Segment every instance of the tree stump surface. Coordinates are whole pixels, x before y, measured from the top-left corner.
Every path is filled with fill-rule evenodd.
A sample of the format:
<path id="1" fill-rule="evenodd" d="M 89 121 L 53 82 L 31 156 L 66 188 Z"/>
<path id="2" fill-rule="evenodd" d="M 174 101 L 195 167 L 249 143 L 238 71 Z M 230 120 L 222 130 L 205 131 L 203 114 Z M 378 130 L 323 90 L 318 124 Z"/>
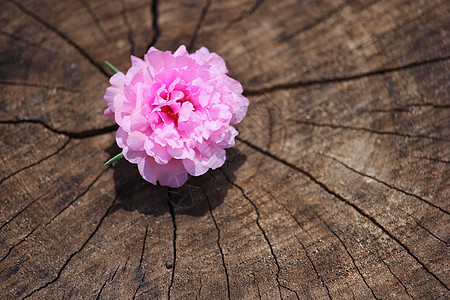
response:
<path id="1" fill-rule="evenodd" d="M 393 299 L 444 299 L 449 297 L 450 102 L 449 98 L 450 10 L 449 1 L 390 1 L 206 0 L 150 1 L 130 0 L 5 0 L 0 3 L 0 250 L 0 298 L 5 299 L 169 299 Z M 221 168 L 189 181 L 180 190 L 150 185 L 139 176 L 136 166 L 122 160 L 113 167 L 104 167 L 102 163 L 120 151 L 115 144 L 115 124 L 103 115 L 106 105 L 102 98 L 111 74 L 102 61 L 107 60 L 123 71 L 130 67 L 130 53 L 141 58 L 150 46 L 173 51 L 182 43 L 192 51 L 204 46 L 225 58 L 230 76 L 240 81 L 250 102 L 248 114 L 237 128 L 240 132 L 236 145 L 227 152 L 228 162 Z"/>

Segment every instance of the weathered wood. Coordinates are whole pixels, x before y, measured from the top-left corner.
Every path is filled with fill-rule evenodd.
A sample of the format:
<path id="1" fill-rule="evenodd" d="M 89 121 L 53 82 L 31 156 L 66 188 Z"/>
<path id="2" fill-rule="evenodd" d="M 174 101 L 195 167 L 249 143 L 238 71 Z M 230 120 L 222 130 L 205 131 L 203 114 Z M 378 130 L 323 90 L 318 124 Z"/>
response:
<path id="1" fill-rule="evenodd" d="M 2 299 L 31 298 L 198 299 L 448 298 L 450 280 L 449 253 L 450 200 L 449 47 L 449 1 L 329 1 L 265 0 L 197 1 L 81 0 L 59 1 L 6 0 L 0 4 L 0 216 L 0 294 Z M 129 65 L 129 54 L 142 56 L 151 44 L 160 49 L 175 50 L 182 43 L 194 50 L 204 45 L 223 56 L 232 76 L 242 82 L 250 103 L 248 114 L 238 128 L 240 133 L 236 146 L 229 150 L 225 167 L 190 180 L 181 189 L 169 189 L 147 183 L 139 175 L 135 166 L 123 161 L 110 168 L 101 164 L 119 151 L 114 140 L 115 125 L 103 115 L 103 95 L 110 73 L 103 63 L 106 59 L 124 71 Z"/>

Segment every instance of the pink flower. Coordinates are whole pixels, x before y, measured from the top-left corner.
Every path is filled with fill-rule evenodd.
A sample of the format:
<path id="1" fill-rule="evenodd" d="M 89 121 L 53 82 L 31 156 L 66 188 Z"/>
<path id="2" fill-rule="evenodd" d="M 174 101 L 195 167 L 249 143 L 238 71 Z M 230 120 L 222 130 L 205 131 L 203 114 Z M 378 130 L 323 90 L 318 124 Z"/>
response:
<path id="1" fill-rule="evenodd" d="M 131 55 L 132 66 L 125 75 L 119 72 L 110 78 L 111 86 L 107 88 L 104 98 L 108 105 L 105 114 L 116 121 L 119 126 L 116 136 L 117 145 L 122 148 L 124 157 L 130 162 L 138 165 L 139 172 L 144 179 L 154 184 L 158 182 L 163 186 L 178 187 L 184 184 L 188 177 L 188 173 L 194 176 L 202 175 L 210 169 L 215 169 L 223 165 L 226 158 L 225 149 L 234 145 L 238 131 L 230 125 L 240 123 L 246 113 L 249 102 L 242 94 L 243 90 L 240 83 L 226 75 L 228 71 L 223 59 L 215 53 L 211 53 L 204 47 L 192 54 L 187 53 L 185 46 L 180 46 L 175 53 L 160 51 L 152 47 L 144 57 L 144 61 Z"/>

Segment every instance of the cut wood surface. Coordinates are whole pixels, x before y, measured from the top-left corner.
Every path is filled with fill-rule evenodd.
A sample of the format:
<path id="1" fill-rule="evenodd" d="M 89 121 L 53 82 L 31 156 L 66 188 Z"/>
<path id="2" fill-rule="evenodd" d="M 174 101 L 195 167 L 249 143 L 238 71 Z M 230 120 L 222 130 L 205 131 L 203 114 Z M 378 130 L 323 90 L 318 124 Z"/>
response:
<path id="1" fill-rule="evenodd" d="M 0 299 L 259 299 L 448 299 L 450 282 L 449 244 L 450 240 L 450 71 L 450 5 L 449 1 L 242 0 L 146 0 L 5 0 L 0 3 Z M 148 183 L 140 177 L 136 166 L 123 160 L 109 168 L 102 164 L 121 150 L 115 145 L 116 125 L 102 114 L 106 106 L 103 97 L 111 73 L 102 62 L 106 59 L 123 71 L 130 67 L 130 55 L 142 56 L 150 46 L 173 51 L 182 43 L 192 51 L 204 46 L 225 58 L 230 76 L 240 81 L 250 102 L 248 114 L 237 127 L 240 133 L 235 146 L 228 151 L 224 167 L 188 181 L 181 189 L 169 189 Z"/>

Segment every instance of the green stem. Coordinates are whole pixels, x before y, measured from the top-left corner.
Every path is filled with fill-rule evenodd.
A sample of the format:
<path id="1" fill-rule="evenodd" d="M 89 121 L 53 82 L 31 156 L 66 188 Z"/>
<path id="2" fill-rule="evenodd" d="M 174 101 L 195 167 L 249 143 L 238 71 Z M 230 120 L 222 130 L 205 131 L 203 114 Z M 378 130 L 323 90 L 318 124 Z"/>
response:
<path id="1" fill-rule="evenodd" d="M 120 153 L 118 154 L 109 160 L 103 165 L 106 166 L 122 158 L 123 158 L 123 153 Z"/>
<path id="2" fill-rule="evenodd" d="M 111 70 L 112 72 L 113 70 L 114 74 L 119 73 L 120 71 L 110 63 L 109 62 L 105 60 L 104 62 Z"/>

